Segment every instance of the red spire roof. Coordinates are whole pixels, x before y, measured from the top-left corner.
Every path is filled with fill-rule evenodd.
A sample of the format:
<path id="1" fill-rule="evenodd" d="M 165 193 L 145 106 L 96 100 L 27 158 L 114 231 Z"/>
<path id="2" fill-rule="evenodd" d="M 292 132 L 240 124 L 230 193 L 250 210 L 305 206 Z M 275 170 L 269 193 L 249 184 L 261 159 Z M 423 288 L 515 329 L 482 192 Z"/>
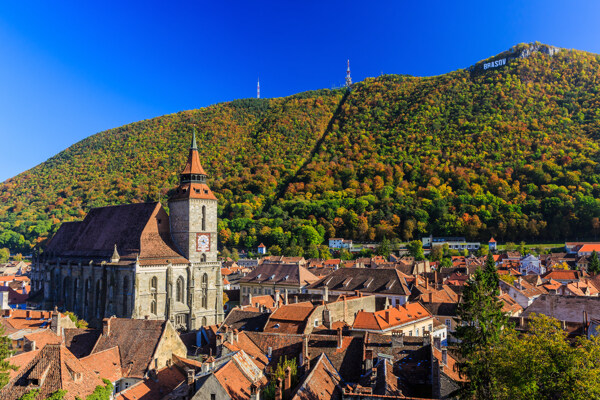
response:
<path id="1" fill-rule="evenodd" d="M 492 237 L 489 241 L 489 243 L 496 243 L 495 239 Z"/>
<path id="2" fill-rule="evenodd" d="M 202 166 L 200 162 L 197 148 L 190 148 L 187 162 L 182 174 L 196 174 L 207 175 Z"/>

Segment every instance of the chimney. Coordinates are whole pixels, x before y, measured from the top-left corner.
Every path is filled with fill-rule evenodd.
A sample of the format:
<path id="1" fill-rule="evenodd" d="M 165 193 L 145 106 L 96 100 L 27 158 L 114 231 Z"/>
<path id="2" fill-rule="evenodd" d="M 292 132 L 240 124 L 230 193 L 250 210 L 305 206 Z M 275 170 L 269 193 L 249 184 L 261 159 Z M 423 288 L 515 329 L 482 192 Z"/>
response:
<path id="1" fill-rule="evenodd" d="M 425 277 L 425 286 L 428 291 L 429 288 L 429 282 L 427 277 Z"/>
<path id="2" fill-rule="evenodd" d="M 251 391 L 250 400 L 260 400 L 260 391 L 257 383 L 255 382 L 253 382 L 250 389 Z"/>
<path id="3" fill-rule="evenodd" d="M 309 368 L 310 368 L 309 351 L 309 336 L 307 335 L 303 335 L 303 343 L 302 348 L 304 364 L 305 371 L 308 372 Z"/>
<path id="4" fill-rule="evenodd" d="M 102 335 L 106 337 L 110 335 L 110 325 L 112 317 L 108 318 L 104 318 L 103 321 L 103 328 Z"/>
<path id="5" fill-rule="evenodd" d="M 338 328 L 337 333 L 337 349 L 341 349 L 343 345 L 343 341 L 342 330 L 341 328 Z"/>
<path id="6" fill-rule="evenodd" d="M 9 292 L 0 292 L 0 299 L 1 309 L 4 310 L 10 310 L 10 307 L 8 303 Z"/>
<path id="7" fill-rule="evenodd" d="M 272 347 L 270 346 L 268 347 L 267 356 L 270 360 L 272 356 Z"/>
<path id="8" fill-rule="evenodd" d="M 441 338 L 439 337 L 434 337 L 433 341 L 434 345 L 435 348 L 441 351 Z"/>
<path id="9" fill-rule="evenodd" d="M 192 386 L 194 384 L 195 376 L 194 370 L 190 368 L 186 368 L 187 380 L 187 382 L 188 386 Z"/>
<path id="10" fill-rule="evenodd" d="M 392 332 L 392 348 L 395 349 L 399 348 L 404 346 L 403 342 L 403 338 L 404 334 L 399 332 Z"/>
<path id="11" fill-rule="evenodd" d="M 298 302 L 298 297 L 296 294 L 294 297 L 294 303 L 297 304 Z"/>
<path id="12" fill-rule="evenodd" d="M 237 329 L 235 329 L 232 331 L 233 343 L 237 344 L 238 340 L 238 333 L 239 333 Z"/>
<path id="13" fill-rule="evenodd" d="M 437 289 L 438 285 L 438 273 L 437 268 L 434 272 L 434 276 L 435 286 Z"/>
<path id="14" fill-rule="evenodd" d="M 447 348 L 443 348 L 441 351 L 442 355 L 442 363 L 443 365 L 447 365 Z"/>
<path id="15" fill-rule="evenodd" d="M 253 298 L 252 300 L 252 295 L 251 291 L 248 295 L 248 302 L 249 306 L 250 306 L 254 305 L 252 303 Z M 252 289 L 250 288 L 249 288 L 250 290 Z"/>
<path id="16" fill-rule="evenodd" d="M 275 300 L 274 298 L 275 304 L 275 308 L 278 309 L 279 307 L 279 303 L 281 295 L 280 296 L 280 291 L 281 290 L 277 289 L 275 291 Z"/>
<path id="17" fill-rule="evenodd" d="M 433 295 L 432 291 L 431 293 L 430 291 L 428 294 L 428 301 L 430 304 L 433 303 L 432 299 Z"/>
<path id="18" fill-rule="evenodd" d="M 385 310 L 385 316 L 384 318 L 385 320 L 389 325 L 390 321 L 390 314 L 389 310 Z"/>
<path id="19" fill-rule="evenodd" d="M 31 351 L 35 351 L 36 349 L 36 343 L 35 341 L 31 341 L 30 347 L 31 345 Z"/>
<path id="20" fill-rule="evenodd" d="M 285 289 L 284 292 L 284 304 L 287 305 L 289 304 L 288 293 L 288 289 Z"/>
<path id="21" fill-rule="evenodd" d="M 50 328 L 56 335 L 60 336 L 62 332 L 61 325 L 60 315 L 55 307 L 54 311 L 52 312 Z"/>
<path id="22" fill-rule="evenodd" d="M 283 400 L 283 392 L 282 394 L 283 388 L 282 390 L 283 383 L 282 378 L 278 378 L 277 380 L 275 394 L 275 400 Z"/>
<path id="23" fill-rule="evenodd" d="M 285 398 L 289 398 L 289 396 L 291 389 L 291 367 L 289 366 L 285 369 L 284 382 L 284 394 Z"/>
<path id="24" fill-rule="evenodd" d="M 324 285 L 326 286 L 323 286 L 323 300 L 324 302 L 328 302 L 329 300 L 329 293 L 328 286 Z"/>

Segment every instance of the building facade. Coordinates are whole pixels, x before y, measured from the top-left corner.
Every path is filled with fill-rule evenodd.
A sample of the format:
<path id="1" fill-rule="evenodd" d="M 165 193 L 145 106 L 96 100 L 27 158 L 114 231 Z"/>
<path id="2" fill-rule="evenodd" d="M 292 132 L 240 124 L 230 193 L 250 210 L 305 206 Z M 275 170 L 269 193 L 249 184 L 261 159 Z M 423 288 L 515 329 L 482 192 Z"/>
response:
<path id="1" fill-rule="evenodd" d="M 223 316 L 223 291 L 220 264 L 217 260 L 217 200 L 206 183 L 207 175 L 201 165 L 194 135 L 185 168 L 180 175 L 180 183 L 169 200 L 170 216 L 160 203 L 145 203 L 96 208 L 91 210 L 83 221 L 64 223 L 33 266 L 34 290 L 44 290 L 44 307 L 71 310 L 94 326 L 100 326 L 102 319 L 111 316 L 168 320 L 179 330 L 196 329 L 202 326 L 221 323 Z"/>

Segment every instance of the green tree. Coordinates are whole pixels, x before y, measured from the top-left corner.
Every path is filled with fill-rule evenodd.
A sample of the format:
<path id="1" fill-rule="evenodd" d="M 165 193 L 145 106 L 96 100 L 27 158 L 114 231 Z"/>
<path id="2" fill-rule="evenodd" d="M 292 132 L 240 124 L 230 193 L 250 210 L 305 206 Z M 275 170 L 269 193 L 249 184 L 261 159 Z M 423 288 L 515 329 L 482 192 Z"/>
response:
<path id="1" fill-rule="evenodd" d="M 600 273 L 600 261 L 597 253 L 594 249 L 590 257 L 589 266 L 588 268 L 591 273 L 596 274 Z"/>
<path id="2" fill-rule="evenodd" d="M 278 256 L 282 254 L 282 250 L 280 246 L 276 245 L 274 245 L 269 248 L 269 252 L 271 255 Z"/>
<path id="3" fill-rule="evenodd" d="M 238 261 L 239 259 L 239 254 L 237 248 L 233 248 L 231 252 L 231 257 L 234 261 Z"/>
<path id="4" fill-rule="evenodd" d="M 452 268 L 453 266 L 452 259 L 449 257 L 444 257 L 441 261 L 440 266 L 443 268 Z"/>
<path id="5" fill-rule="evenodd" d="M 518 251 L 522 254 L 520 255 L 525 255 L 527 251 L 526 247 L 526 243 L 523 241 L 521 241 L 518 247 Z"/>
<path id="6" fill-rule="evenodd" d="M 329 247 L 325 245 L 321 245 L 320 247 L 319 245 L 320 258 L 325 260 L 332 259 L 332 256 Z"/>
<path id="7" fill-rule="evenodd" d="M 6 262 L 8 261 L 10 256 L 10 252 L 8 248 L 0 248 L 0 262 Z"/>
<path id="8" fill-rule="evenodd" d="M 441 261 L 443 256 L 443 251 L 442 246 L 437 245 L 432 247 L 429 255 L 429 259 L 432 261 Z"/>
<path id="9" fill-rule="evenodd" d="M 416 260 L 420 261 L 425 259 L 422 243 L 420 240 L 415 240 L 408 243 L 407 248 L 411 256 L 415 258 L 415 260 Z"/>
<path id="10" fill-rule="evenodd" d="M 316 244 L 312 243 L 310 243 L 304 255 L 304 257 L 309 259 L 314 258 L 314 259 L 319 258 L 319 250 Z"/>
<path id="11" fill-rule="evenodd" d="M 489 252 L 489 250 L 488 246 L 480 246 L 476 254 L 478 257 L 487 256 Z"/>
<path id="12" fill-rule="evenodd" d="M 505 400 L 563 399 L 578 400 L 596 399 L 600 398 L 600 365 L 598 361 L 600 354 L 600 337 L 587 338 L 580 336 L 573 347 L 567 337 L 568 333 L 562 329 L 558 320 L 542 315 L 532 315 L 528 322 L 528 330 L 524 334 L 509 327 L 504 330 L 502 339 L 492 350 L 495 362 L 491 377 L 497 384 L 494 399 Z"/>
<path id="13" fill-rule="evenodd" d="M 221 257 L 224 259 L 231 258 L 231 252 L 225 247 L 223 247 L 223 250 L 221 252 Z"/>
<path id="14" fill-rule="evenodd" d="M 494 366 L 493 349 L 500 341 L 503 328 L 507 325 L 508 319 L 506 314 L 502 312 L 502 303 L 498 298 L 499 292 L 498 277 L 492 256 L 488 255 L 484 269 L 478 269 L 467 282 L 463 291 L 462 301 L 457 308 L 457 325 L 455 337 L 460 340 L 459 347 L 463 360 L 459 365 L 461 374 L 465 375 L 468 381 L 463 387 L 462 398 L 484 400 L 495 399 L 497 386 L 494 376 Z"/>
<path id="15" fill-rule="evenodd" d="M 352 258 L 352 253 L 346 249 L 341 249 L 339 252 L 340 259 L 343 260 L 351 260 Z"/>
<path id="16" fill-rule="evenodd" d="M 13 352 L 11 348 L 11 340 L 5 334 L 4 326 L 0 325 L 0 388 L 4 387 L 8 383 L 9 377 L 9 370 L 15 370 L 18 368 L 11 364 L 7 359 L 13 355 Z"/>
<path id="17" fill-rule="evenodd" d="M 382 241 L 376 250 L 376 254 L 385 257 L 386 259 L 390 257 L 389 256 L 391 251 L 390 245 L 391 246 L 390 242 L 388 239 L 384 237 Z"/>

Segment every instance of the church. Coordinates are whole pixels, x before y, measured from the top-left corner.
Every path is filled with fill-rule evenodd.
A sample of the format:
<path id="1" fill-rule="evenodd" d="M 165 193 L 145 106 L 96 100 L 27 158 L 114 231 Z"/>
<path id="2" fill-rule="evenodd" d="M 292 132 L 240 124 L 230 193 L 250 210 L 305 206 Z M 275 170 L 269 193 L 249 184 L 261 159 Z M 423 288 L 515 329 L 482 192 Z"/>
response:
<path id="1" fill-rule="evenodd" d="M 125 318 L 168 320 L 179 330 L 194 330 L 207 325 L 217 324 L 223 321 L 223 291 L 220 264 L 217 258 L 217 199 L 208 186 L 206 173 L 201 165 L 194 132 L 187 162 L 180 176 L 179 185 L 168 200 L 169 215 L 159 202 L 110 206 L 91 209 L 82 222 L 64 222 L 32 268 L 33 289 L 43 289 L 43 304 L 46 309 L 57 308 L 71 311 L 94 326 L 100 326 L 103 318 L 114 316 Z"/>

